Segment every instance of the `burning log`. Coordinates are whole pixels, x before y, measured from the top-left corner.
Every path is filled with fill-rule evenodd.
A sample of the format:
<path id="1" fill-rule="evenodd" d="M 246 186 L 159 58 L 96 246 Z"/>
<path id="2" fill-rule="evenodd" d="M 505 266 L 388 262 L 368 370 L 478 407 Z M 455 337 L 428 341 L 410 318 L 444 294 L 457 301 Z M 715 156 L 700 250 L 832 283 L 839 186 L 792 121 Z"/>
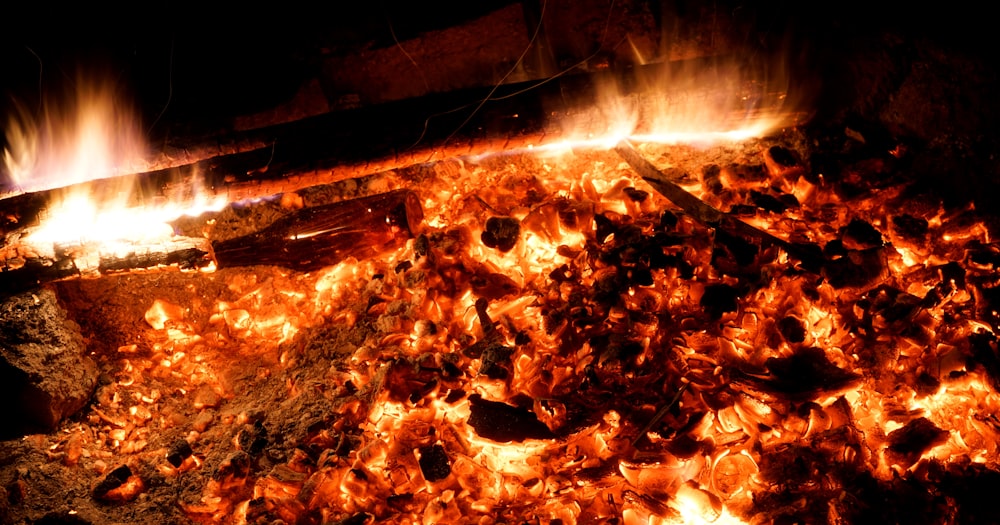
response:
<path id="1" fill-rule="evenodd" d="M 188 202 L 199 196 L 222 197 L 230 203 L 288 192 L 371 173 L 415 165 L 458 155 L 476 155 L 553 144 L 586 136 L 604 136 L 621 124 L 602 94 L 613 86 L 623 103 L 642 118 L 638 133 L 649 132 L 661 108 L 670 106 L 673 99 L 719 104 L 721 113 L 735 123 L 745 122 L 749 114 L 774 119 L 777 126 L 799 122 L 804 115 L 782 109 L 787 87 L 767 82 L 767 72 L 756 65 L 738 64 L 733 57 L 714 57 L 648 65 L 628 70 L 559 76 L 550 81 L 514 83 L 486 89 L 469 89 L 336 112 L 255 130 L 202 138 L 200 144 L 166 145 L 164 149 L 177 154 L 164 154 L 146 163 L 165 168 L 95 180 L 70 187 L 12 195 L 0 201 L 4 212 L 0 218 L 0 248 L 15 242 L 24 228 L 38 224 L 50 204 L 67 191 L 78 191 L 97 199 L 124 194 L 127 206 L 142 206 L 159 201 Z M 667 92 L 651 92 L 644 83 L 653 79 L 685 79 Z M 719 80 L 732 76 L 744 80 L 735 87 Z"/>
<path id="2" fill-rule="evenodd" d="M 270 264 L 303 271 L 308 271 L 335 264 L 349 257 L 364 259 L 383 253 L 386 249 L 398 247 L 400 241 L 411 238 L 419 228 L 423 215 L 419 200 L 415 193 L 404 189 L 375 196 L 344 201 L 324 206 L 303 209 L 253 234 L 223 241 L 212 242 L 211 255 L 219 268 L 265 264 Z"/>
<path id="3" fill-rule="evenodd" d="M 182 269 L 203 269 L 214 263 L 216 268 L 256 265 L 275 265 L 302 271 L 309 271 L 335 264 L 349 257 L 363 259 L 376 256 L 398 245 L 418 232 L 423 215 L 419 200 L 415 193 L 403 189 L 382 194 L 299 210 L 254 233 L 235 238 L 209 242 L 204 240 L 183 237 L 122 255 L 100 253 L 101 246 L 60 247 L 52 257 L 39 256 L 26 259 L 20 267 L 0 272 L 0 293 L 15 293 L 34 288 L 40 284 L 75 277 L 112 274 L 118 272 L 167 266 L 176 266 Z"/>

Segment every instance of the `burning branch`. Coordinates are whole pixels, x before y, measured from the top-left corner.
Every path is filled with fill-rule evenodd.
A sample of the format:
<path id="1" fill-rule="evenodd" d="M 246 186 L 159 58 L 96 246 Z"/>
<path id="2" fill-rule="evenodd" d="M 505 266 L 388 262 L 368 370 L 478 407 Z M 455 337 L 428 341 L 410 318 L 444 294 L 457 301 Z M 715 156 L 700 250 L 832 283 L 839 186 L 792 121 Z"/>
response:
<path id="1" fill-rule="evenodd" d="M 665 173 L 658 169 L 641 155 L 629 142 L 623 140 L 615 147 L 615 151 L 650 184 L 661 194 L 698 222 L 708 227 L 720 229 L 728 234 L 737 236 L 754 242 L 759 245 L 780 247 L 791 254 L 805 255 L 801 249 L 782 239 L 748 224 L 731 215 L 715 208 L 683 189 Z"/>
<path id="2" fill-rule="evenodd" d="M 236 238 L 218 241 L 183 237 L 160 242 L 151 246 L 132 246 L 124 253 L 104 253 L 105 246 L 85 243 L 73 246 L 58 246 L 51 257 L 38 256 L 27 259 L 20 267 L 0 272 L 0 293 L 14 293 L 32 288 L 42 283 L 83 276 L 91 276 L 166 266 L 176 266 L 182 269 L 220 268 L 255 265 L 274 265 L 304 271 L 314 270 L 337 263 L 349 257 L 364 259 L 378 255 L 413 236 L 422 221 L 423 214 L 418 197 L 412 191 L 398 190 L 381 194 L 298 210 L 259 231 Z"/>

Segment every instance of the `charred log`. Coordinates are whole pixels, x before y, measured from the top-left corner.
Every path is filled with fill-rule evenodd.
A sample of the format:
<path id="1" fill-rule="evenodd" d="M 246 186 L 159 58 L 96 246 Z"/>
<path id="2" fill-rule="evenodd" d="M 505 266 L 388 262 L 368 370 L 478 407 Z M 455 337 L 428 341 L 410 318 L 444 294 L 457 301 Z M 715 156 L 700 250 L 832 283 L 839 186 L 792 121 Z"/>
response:
<path id="1" fill-rule="evenodd" d="M 349 257 L 362 259 L 376 256 L 412 237 L 422 221 L 423 214 L 418 198 L 413 192 L 401 190 L 374 196 L 305 209 L 277 221 L 263 230 L 247 236 L 212 243 L 212 255 L 220 268 L 238 266 L 268 264 L 281 266 L 302 271 L 308 271 L 335 264 Z"/>
<path id="2" fill-rule="evenodd" d="M 21 266 L 0 272 L 0 293 L 11 294 L 29 290 L 41 284 L 74 277 L 103 275 L 151 268 L 175 266 L 183 270 L 204 269 L 214 262 L 218 268 L 254 265 L 274 265 L 302 271 L 309 271 L 335 264 L 349 257 L 363 259 L 376 256 L 403 243 L 418 231 L 423 215 L 419 200 L 413 192 L 399 190 L 393 192 L 303 209 L 292 213 L 257 232 L 241 237 L 208 243 L 204 240 L 183 237 L 155 246 L 144 247 L 123 255 L 96 253 L 97 265 L 91 263 L 98 248 L 87 245 L 67 247 L 56 251 L 54 257 L 38 257 L 25 260 Z"/>

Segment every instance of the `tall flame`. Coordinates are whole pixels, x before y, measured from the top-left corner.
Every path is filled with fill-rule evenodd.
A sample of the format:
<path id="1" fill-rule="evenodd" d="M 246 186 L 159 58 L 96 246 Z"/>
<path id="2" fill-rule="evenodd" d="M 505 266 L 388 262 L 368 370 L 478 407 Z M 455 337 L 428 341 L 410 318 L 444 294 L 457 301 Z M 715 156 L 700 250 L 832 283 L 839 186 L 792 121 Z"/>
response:
<path id="1" fill-rule="evenodd" d="M 598 81 L 596 88 L 596 104 L 591 108 L 567 116 L 560 123 L 563 129 L 562 140 L 542 146 L 544 150 L 559 150 L 582 146 L 609 148 L 624 139 L 648 143 L 710 145 L 719 142 L 734 142 L 764 136 L 778 128 L 794 124 L 800 117 L 789 98 L 789 79 L 780 59 L 766 66 L 750 65 L 734 57 L 727 56 L 675 62 L 638 67 L 623 76 L 609 76 Z"/>
<path id="2" fill-rule="evenodd" d="M 38 116 L 23 107 L 11 117 L 6 132 L 8 147 L 4 150 L 3 161 L 14 188 L 20 191 L 36 191 L 65 186 L 131 172 L 146 151 L 136 115 L 123 101 L 123 97 L 105 84 L 78 79 L 75 85 L 75 92 L 64 100 L 46 101 Z"/>
<path id="3" fill-rule="evenodd" d="M 122 176 L 142 170 L 147 149 L 136 114 L 110 85 L 78 79 L 74 93 L 63 100 L 47 101 L 37 117 L 23 107 L 11 117 L 6 132 L 8 146 L 3 153 L 3 162 L 13 192 L 30 192 L 54 189 L 39 227 L 30 229 L 26 241 L 44 254 L 55 244 L 77 244 L 100 243 L 103 251 L 119 251 L 128 247 L 105 245 L 116 241 L 149 243 L 170 237 L 173 232 L 167 222 L 184 215 L 222 207 L 224 199 L 207 199 L 199 195 L 184 203 L 163 202 L 144 203 L 139 209 L 130 201 L 136 182 L 135 177 Z M 102 184 L 84 184 L 100 180 Z"/>

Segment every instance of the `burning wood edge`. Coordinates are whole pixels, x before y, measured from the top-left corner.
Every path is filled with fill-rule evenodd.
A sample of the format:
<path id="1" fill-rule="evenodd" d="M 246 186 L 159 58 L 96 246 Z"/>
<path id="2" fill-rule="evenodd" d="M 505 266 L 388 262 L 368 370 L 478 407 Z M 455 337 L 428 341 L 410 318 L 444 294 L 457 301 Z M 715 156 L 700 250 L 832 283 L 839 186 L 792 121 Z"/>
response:
<path id="1" fill-rule="evenodd" d="M 688 192 L 672 181 L 668 175 L 657 168 L 640 154 L 629 141 L 623 140 L 615 147 L 615 152 L 625 160 L 640 176 L 660 193 L 697 221 L 707 226 L 721 229 L 727 233 L 755 241 L 763 245 L 777 246 L 792 254 L 799 252 L 792 244 L 769 233 L 748 224 L 710 205 Z"/>
<path id="2" fill-rule="evenodd" d="M 87 182 L 65 188 L 18 194 L 0 200 L 0 247 L 14 243 L 23 229 L 37 224 L 54 198 L 66 191 L 78 189 L 100 201 L 102 196 L 127 193 L 126 204 L 139 206 L 158 201 L 189 202 L 199 195 L 224 196 L 228 202 L 259 198 L 376 172 L 459 156 L 483 155 L 615 134 L 625 111 L 634 122 L 637 133 L 645 133 L 663 109 L 685 103 L 695 105 L 723 99 L 730 113 L 721 118 L 738 124 L 764 117 L 783 127 L 801 123 L 807 115 L 785 109 L 786 86 L 774 86 L 762 68 L 736 67 L 732 56 L 654 64 L 626 70 L 562 76 L 540 82 L 526 82 L 485 89 L 470 89 L 337 112 L 224 137 L 205 137 L 201 146 L 185 145 L 183 157 L 153 164 L 162 168 Z M 730 72 L 745 81 L 735 87 Z M 608 86 L 614 86 L 619 93 L 605 96 Z M 652 79 L 668 79 L 669 88 Z"/>
<path id="3" fill-rule="evenodd" d="M 27 290 L 47 282 L 79 277 L 97 276 L 120 272 L 170 266 L 191 270 L 202 270 L 255 265 L 275 265 L 301 271 L 310 271 L 334 264 L 349 257 L 361 259 L 373 257 L 397 246 L 418 232 L 423 218 L 423 211 L 417 194 L 408 190 L 394 190 L 386 193 L 302 209 L 291 214 L 254 233 L 222 241 L 184 237 L 141 249 L 134 247 L 125 254 L 102 254 L 97 247 L 83 245 L 57 247 L 54 259 L 40 257 L 29 259 L 19 268 L 0 272 L 0 293 L 11 294 Z"/>

